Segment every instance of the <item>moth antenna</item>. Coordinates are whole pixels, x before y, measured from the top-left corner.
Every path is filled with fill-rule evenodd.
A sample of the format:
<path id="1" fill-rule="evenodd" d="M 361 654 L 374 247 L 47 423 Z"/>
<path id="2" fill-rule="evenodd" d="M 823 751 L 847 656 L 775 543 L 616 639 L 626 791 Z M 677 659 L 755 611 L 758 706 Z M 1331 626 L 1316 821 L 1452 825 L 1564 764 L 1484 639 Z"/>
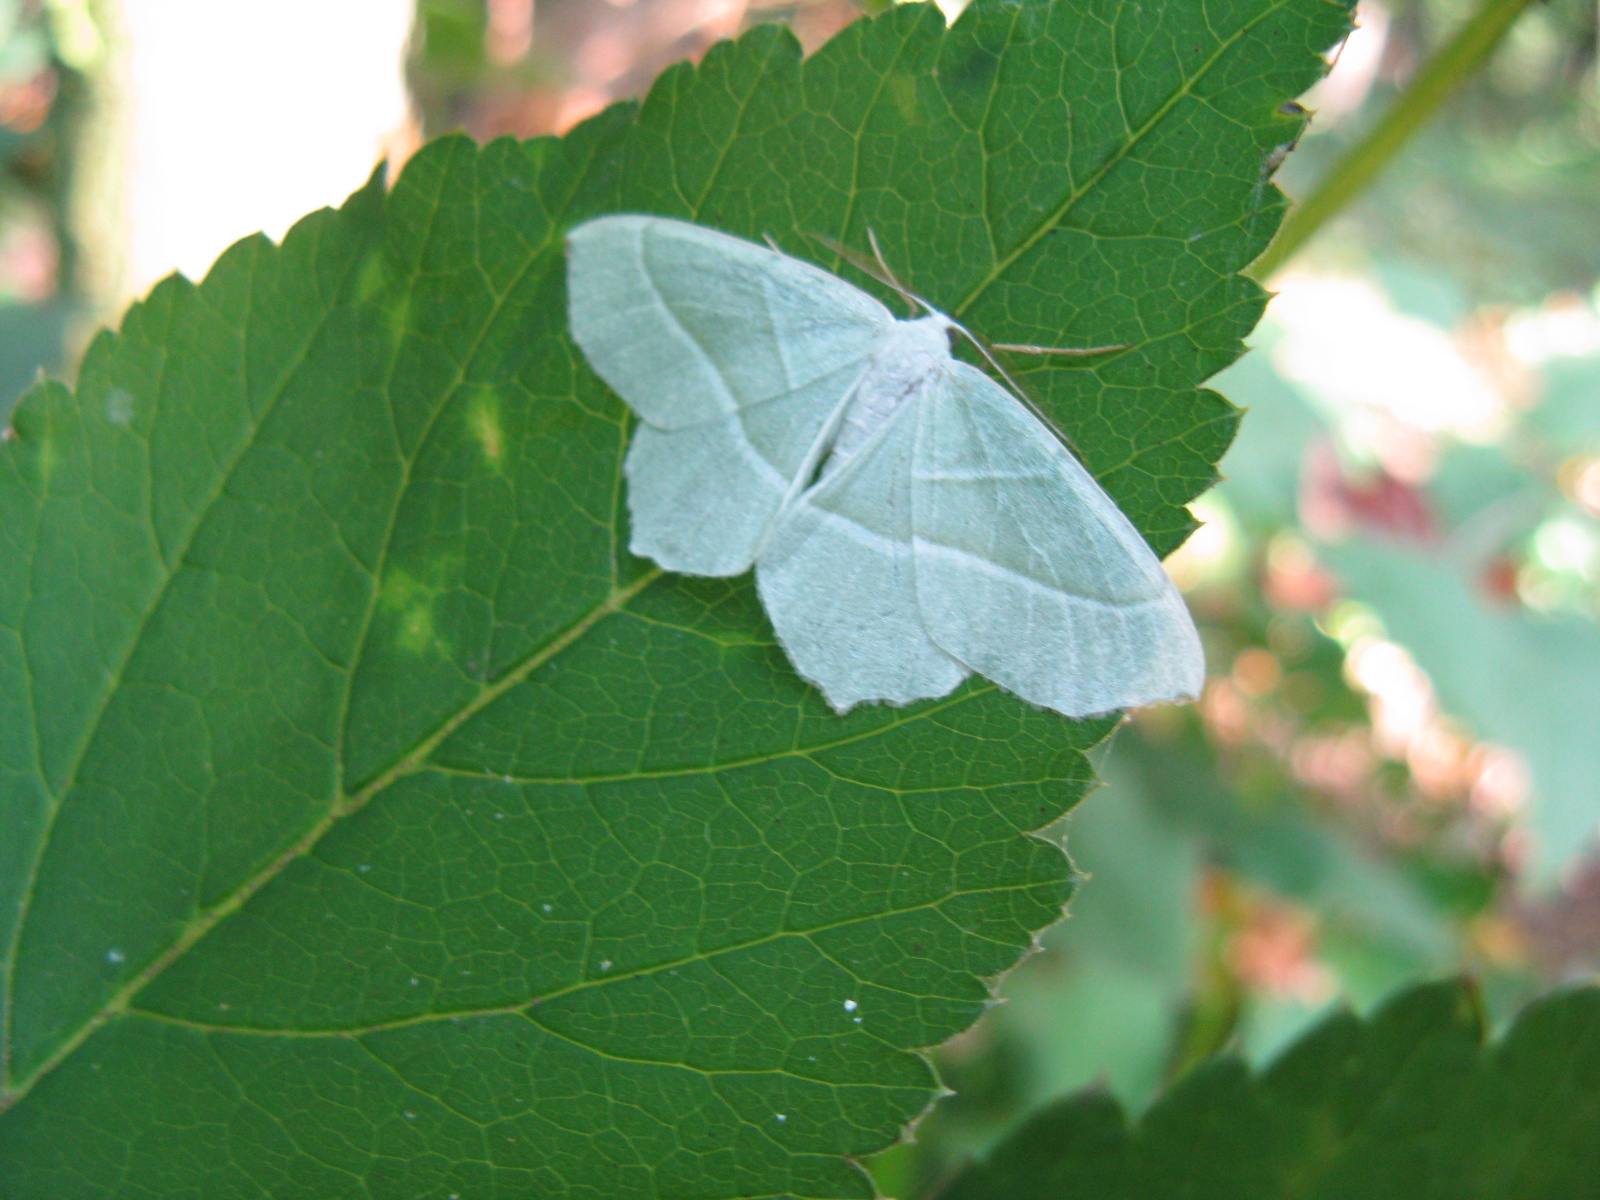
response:
<path id="1" fill-rule="evenodd" d="M 805 236 L 817 242 L 865 274 L 894 291 L 913 306 L 919 306 L 931 314 L 938 311 L 926 301 L 906 287 L 896 278 L 883 259 L 873 232 L 869 227 L 868 236 L 877 259 L 876 264 L 849 247 L 824 235 L 807 232 Z"/>
<path id="2" fill-rule="evenodd" d="M 1043 423 L 1063 441 L 1087 470 L 1088 466 L 1083 454 L 1070 435 L 1046 414 L 1019 385 L 999 362 L 984 343 L 963 325 L 952 321 L 952 326 L 968 339 L 985 359 L 999 374 L 1017 398 Z M 1000 349 L 1005 347 L 995 346 Z"/>
<path id="3" fill-rule="evenodd" d="M 917 301 L 932 311 L 931 307 L 911 292 L 909 288 L 902 284 L 886 261 L 873 228 L 869 225 L 866 229 L 867 237 L 875 258 L 889 284 L 903 296 Z"/>
<path id="4" fill-rule="evenodd" d="M 1130 349 L 1132 344 L 1127 343 L 1078 348 L 1072 347 L 1048 347 L 1026 344 L 995 343 L 991 348 L 998 351 L 1039 355 L 1087 356 Z"/>
<path id="5" fill-rule="evenodd" d="M 981 340 L 963 325 L 942 313 L 899 281 L 887 263 L 872 227 L 868 226 L 866 232 L 877 264 L 869 262 L 851 248 L 824 235 L 809 233 L 804 234 L 833 252 L 863 272 L 933 315 L 941 316 L 972 343 L 983 357 L 1002 378 L 1013 393 L 1035 417 L 1056 434 L 1087 469 L 1087 463 L 1081 451 L 1068 433 L 1057 425 L 1027 394 Z M 1015 345 L 998 345 L 994 348 L 1023 352 L 1081 354 L 1090 354 L 1129 348 L 1125 345 L 1054 351 L 1044 348 Z"/>
<path id="6" fill-rule="evenodd" d="M 782 249 L 770 233 L 763 232 L 762 236 L 768 247 L 777 253 L 783 254 Z"/>
<path id="7" fill-rule="evenodd" d="M 828 236 L 808 231 L 802 231 L 803 236 L 819 244 L 866 274 L 889 287 L 894 287 L 870 261 L 850 247 Z"/>

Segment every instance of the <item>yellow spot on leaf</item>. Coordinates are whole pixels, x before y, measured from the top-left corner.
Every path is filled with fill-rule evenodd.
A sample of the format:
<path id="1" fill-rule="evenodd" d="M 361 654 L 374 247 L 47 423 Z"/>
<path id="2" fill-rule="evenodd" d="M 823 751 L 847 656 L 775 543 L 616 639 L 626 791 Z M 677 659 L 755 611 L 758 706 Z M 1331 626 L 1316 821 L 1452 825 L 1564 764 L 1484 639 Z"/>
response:
<path id="1" fill-rule="evenodd" d="M 917 81 L 913 77 L 906 75 L 893 75 L 887 81 L 888 93 L 904 121 L 909 125 L 920 125 L 922 116 Z"/>
<path id="2" fill-rule="evenodd" d="M 391 344 L 397 346 L 404 340 L 408 331 L 410 311 L 410 301 L 408 296 L 402 296 L 398 301 L 388 308 L 387 315 Z"/>
<path id="3" fill-rule="evenodd" d="M 504 449 L 504 439 L 500 420 L 498 395 L 492 391 L 484 391 L 474 398 L 468 409 L 468 422 L 469 430 L 482 447 L 485 456 L 491 466 L 496 469 L 500 467 Z"/>
<path id="4" fill-rule="evenodd" d="M 450 657 L 450 648 L 436 630 L 435 606 L 440 594 L 454 587 L 463 565 L 458 556 L 436 560 L 429 569 L 430 581 L 424 582 L 403 571 L 393 570 L 383 585 L 381 597 L 382 606 L 396 613 L 395 640 L 398 648 L 414 656 L 432 652 L 443 657 Z"/>
<path id="5" fill-rule="evenodd" d="M 431 603 L 424 602 L 411 607 L 402 615 L 397 640 L 398 647 L 412 654 L 420 655 L 435 645 L 435 633 Z"/>

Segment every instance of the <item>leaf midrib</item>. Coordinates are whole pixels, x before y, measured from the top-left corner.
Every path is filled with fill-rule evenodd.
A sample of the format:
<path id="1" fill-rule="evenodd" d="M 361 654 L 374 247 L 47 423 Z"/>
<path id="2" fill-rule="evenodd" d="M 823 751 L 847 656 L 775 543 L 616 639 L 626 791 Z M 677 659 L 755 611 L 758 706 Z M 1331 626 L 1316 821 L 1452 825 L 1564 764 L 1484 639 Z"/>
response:
<path id="1" fill-rule="evenodd" d="M 8 961 L 5 1056 L 0 1063 L 0 1114 L 23 1097 L 33 1085 L 110 1018 L 126 1010 L 128 1001 L 206 934 L 311 847 L 337 822 L 365 805 L 371 797 L 405 773 L 415 770 L 441 741 L 483 707 L 607 614 L 613 596 L 496 682 L 488 686 L 384 772 L 351 796 L 341 783 L 345 756 L 338 755 L 339 782 L 327 811 L 291 847 L 194 920 L 145 969 L 130 977 L 89 1020 L 23 1079 L 9 1088 L 11 1018 L 14 1014 L 15 964 L 40 866 L 62 805 L 57 801 L 31 870 Z M 112 685 L 107 690 L 64 783 L 63 798 L 70 788 L 128 661 L 142 641 L 144 631 L 180 570 L 188 549 L 245 455 L 257 444 L 259 433 L 339 306 L 358 261 L 353 255 L 331 302 L 232 461 L 219 474 L 219 483 L 198 512 L 155 599 L 143 616 Z M 454 378 L 444 389 L 410 456 L 396 450 L 404 467 L 373 576 L 373 587 L 363 619 L 357 654 L 376 608 L 379 589 L 416 457 L 422 453 L 441 413 L 460 390 L 476 354 L 519 282 L 542 261 L 560 225 L 552 218 L 549 230 L 513 280 L 496 297 Z M 341 738 L 352 687 L 347 686 L 338 722 Z M 439 207 L 436 195 L 422 243 L 424 249 Z M 637 580 L 628 597 L 654 579 L 658 572 Z M 585 172 L 574 171 L 573 194 L 581 186 Z M 346 675 L 353 685 L 358 663 L 351 663 Z M 412 271 L 407 288 L 414 287 L 421 272 Z M 571 193 L 555 211 L 564 211 Z M 256 277 L 251 273 L 251 298 Z"/>
<path id="2" fill-rule="evenodd" d="M 295 861 L 307 854 L 336 823 L 365 805 L 371 798 L 403 777 L 421 769 L 438 744 L 504 692 L 587 633 L 594 624 L 617 611 L 662 574 L 659 570 L 646 573 L 633 583 L 612 593 L 607 601 L 476 696 L 386 773 L 377 777 L 343 805 L 333 807 L 284 853 L 233 891 L 228 897 L 189 925 L 170 947 L 118 989 L 98 1012 L 36 1068 L 34 1072 L 0 1100 L 0 1113 L 27 1093 L 36 1082 L 67 1057 L 107 1020 L 129 1010 L 130 1000 L 219 923 L 243 906 L 251 897 Z"/>

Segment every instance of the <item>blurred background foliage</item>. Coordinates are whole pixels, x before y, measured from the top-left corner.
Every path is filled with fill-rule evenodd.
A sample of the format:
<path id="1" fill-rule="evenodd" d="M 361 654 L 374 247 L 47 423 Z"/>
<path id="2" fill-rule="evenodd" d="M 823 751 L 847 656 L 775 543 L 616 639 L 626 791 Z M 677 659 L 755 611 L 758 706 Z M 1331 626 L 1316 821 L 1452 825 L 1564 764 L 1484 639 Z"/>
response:
<path id="1" fill-rule="evenodd" d="M 84 76 L 64 50 L 56 30 L 71 20 L 53 20 L 51 12 L 32 0 L 0 0 L 0 415 L 43 369 L 56 372 L 62 364 L 64 336 L 73 296 L 76 241 L 69 229 L 68 211 L 76 131 L 85 96 Z"/>
<path id="2" fill-rule="evenodd" d="M 1213 384 L 1249 412 L 1218 487 L 1194 507 L 1205 525 L 1168 565 L 1187 592 L 1205 638 L 1212 677 L 1199 705 L 1137 712 L 1099 754 L 1105 786 L 1058 828 L 1084 878 L 1070 914 L 1000 986 L 1004 1003 L 935 1056 L 953 1094 L 873 1168 L 888 1195 L 923 1195 L 1038 1104 L 1098 1081 L 1136 1110 L 1196 1059 L 1227 1045 L 1263 1061 L 1333 1002 L 1365 1007 L 1404 981 L 1466 969 L 1498 1021 L 1550 985 L 1600 971 L 1600 299 L 1600 80 L 1594 0 L 1549 0 L 1527 6 L 1489 57 L 1358 198 L 1264 281 L 1277 294 L 1247 356 Z M 558 133 L 616 99 L 641 93 L 662 68 L 758 21 L 784 21 L 812 49 L 863 11 L 849 0 L 417 0 L 404 70 L 412 110 L 371 142 L 395 163 L 423 138 L 461 128 L 480 138 Z M 80 114 L 115 77 L 115 50 L 96 52 L 116 16 L 86 0 L 0 0 L 0 409 L 83 333 L 71 314 L 103 312 L 109 300 L 75 272 L 83 230 L 70 219 Z M 1363 0 L 1358 28 L 1306 104 L 1315 118 L 1278 178 L 1292 197 L 1314 190 L 1479 5 L 1467 0 Z"/>

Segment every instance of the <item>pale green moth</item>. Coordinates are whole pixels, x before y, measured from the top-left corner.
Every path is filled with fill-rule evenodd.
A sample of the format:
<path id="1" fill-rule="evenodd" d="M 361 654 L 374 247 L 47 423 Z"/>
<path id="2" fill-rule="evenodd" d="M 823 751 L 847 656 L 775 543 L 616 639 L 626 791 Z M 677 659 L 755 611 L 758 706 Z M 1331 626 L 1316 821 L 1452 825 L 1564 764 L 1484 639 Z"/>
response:
<path id="1" fill-rule="evenodd" d="M 952 320 L 940 313 L 901 321 L 873 297 L 814 265 L 699 225 L 657 217 L 618 214 L 587 221 L 569 232 L 569 289 L 571 332 L 593 369 L 641 418 L 625 462 L 634 552 L 674 572 L 729 577 L 755 566 L 759 594 L 790 662 L 839 712 L 865 701 L 908 702 L 945 695 L 975 671 L 1031 703 L 1075 718 L 1198 695 L 1205 672 L 1200 642 L 1184 603 L 1143 538 L 1072 453 L 1023 404 L 983 372 L 951 356 Z"/>

